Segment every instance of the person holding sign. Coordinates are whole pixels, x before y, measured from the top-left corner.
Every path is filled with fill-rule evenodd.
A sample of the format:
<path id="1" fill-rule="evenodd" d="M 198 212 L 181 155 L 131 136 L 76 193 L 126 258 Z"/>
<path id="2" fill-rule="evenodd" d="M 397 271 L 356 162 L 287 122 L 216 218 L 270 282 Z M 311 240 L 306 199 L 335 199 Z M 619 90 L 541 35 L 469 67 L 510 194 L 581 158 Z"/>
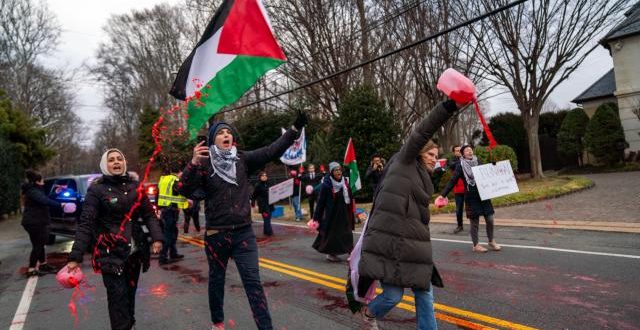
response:
<path id="1" fill-rule="evenodd" d="M 253 230 L 251 216 L 249 175 L 263 168 L 269 162 L 277 159 L 293 144 L 308 120 L 305 113 L 299 111 L 294 125 L 270 145 L 250 151 L 241 151 L 236 148 L 237 132 L 230 124 L 220 121 L 210 125 L 206 147 L 202 141 L 194 147 L 192 160 L 183 171 L 183 195 L 189 196 L 200 187 L 205 192 L 205 220 L 206 224 L 205 247 L 209 269 L 209 308 L 214 329 L 224 329 L 224 313 L 223 309 L 225 277 L 229 259 L 233 258 L 238 269 L 258 329 L 272 329 L 272 322 L 264 290 L 260 280 L 258 260 L 258 249 L 255 234 Z"/>
<path id="2" fill-rule="evenodd" d="M 262 171 L 258 173 L 259 181 L 254 187 L 254 191 L 251 198 L 253 205 L 257 204 L 259 213 L 260 212 L 263 219 L 263 234 L 266 236 L 272 236 L 273 232 L 271 224 L 271 215 L 274 209 L 274 206 L 269 204 L 269 192 L 268 177 L 266 171 Z"/>
<path id="3" fill-rule="evenodd" d="M 344 177 L 342 173 L 342 167 L 336 162 L 331 162 L 329 165 L 330 174 L 325 177 L 321 185 L 317 205 L 313 217 L 313 221 L 318 222 L 318 235 L 312 246 L 319 252 L 327 254 L 326 260 L 333 262 L 341 261 L 336 255 L 350 253 L 353 248 L 353 239 L 352 232 L 354 228 L 355 203 L 348 182 Z"/>
<path id="4" fill-rule="evenodd" d="M 494 210 L 490 199 L 485 200 L 481 200 L 480 196 L 473 173 L 472 168 L 481 164 L 473 152 L 473 148 L 469 145 L 463 145 L 460 151 L 462 155 L 460 162 L 456 166 L 454 174 L 446 186 L 437 200 L 444 199 L 454 187 L 459 179 L 463 179 L 465 190 L 465 209 L 467 217 L 470 221 L 471 225 L 470 235 L 473 243 L 473 251 L 481 253 L 489 251 L 479 244 L 479 240 L 478 236 L 480 215 L 485 219 L 489 248 L 494 251 L 501 251 L 501 246 L 497 244 L 494 238 Z"/>

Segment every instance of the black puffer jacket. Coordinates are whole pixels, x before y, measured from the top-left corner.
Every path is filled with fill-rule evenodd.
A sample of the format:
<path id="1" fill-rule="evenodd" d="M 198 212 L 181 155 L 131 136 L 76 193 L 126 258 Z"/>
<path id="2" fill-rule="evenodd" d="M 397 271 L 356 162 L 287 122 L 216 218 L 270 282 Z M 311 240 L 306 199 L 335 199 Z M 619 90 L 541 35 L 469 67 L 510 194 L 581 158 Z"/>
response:
<path id="1" fill-rule="evenodd" d="M 428 289 L 431 283 L 437 286 L 443 286 L 442 281 L 434 265 L 430 237 L 428 204 L 434 189 L 429 173 L 418 159 L 420 151 L 438 129 L 449 119 L 456 109 L 455 103 L 450 101 L 437 105 L 414 129 L 401 149 L 392 159 L 384 170 L 383 179 L 378 188 L 373 207 L 364 235 L 359 269 L 361 276 L 382 281 L 388 284 L 406 288 Z"/>
<path id="2" fill-rule="evenodd" d="M 238 151 L 237 155 L 239 159 L 236 163 L 236 185 L 226 182 L 217 175 L 213 175 L 213 168 L 210 162 L 205 165 L 194 166 L 190 161 L 182 175 L 183 184 L 181 194 L 190 197 L 196 189 L 201 188 L 205 191 L 205 209 L 206 229 L 231 229 L 244 227 L 251 224 L 251 208 L 250 204 L 251 188 L 247 177 L 264 167 L 268 162 L 278 159 L 295 140 L 299 133 L 290 129 L 270 145 L 251 151 Z"/>
<path id="3" fill-rule="evenodd" d="M 45 194 L 42 186 L 32 183 L 26 183 L 22 185 L 22 193 L 24 197 L 24 211 L 21 224 L 24 226 L 49 226 L 51 221 L 50 218 L 49 208 L 52 207 L 60 208 L 61 206 L 59 202 L 48 198 Z"/>
<path id="4" fill-rule="evenodd" d="M 78 224 L 74 244 L 69 257 L 69 261 L 82 262 L 84 251 L 88 250 L 88 245 L 93 241 L 94 237 L 98 237 L 102 234 L 118 234 L 120 226 L 126 214 L 134 204 L 137 197 L 136 189 L 139 182 L 131 180 L 129 176 L 102 176 L 91 184 L 88 190 Z M 120 254 L 114 258 L 122 259 L 129 255 L 131 238 L 136 242 L 136 247 L 142 253 L 143 270 L 148 269 L 150 255 L 148 237 L 142 230 L 142 224 L 147 226 L 152 241 L 164 241 L 159 221 L 146 195 L 141 198 L 141 204 L 133 214 L 130 221 L 126 223 L 122 235 L 128 243 Z M 119 263 L 125 260 L 114 260 Z"/>

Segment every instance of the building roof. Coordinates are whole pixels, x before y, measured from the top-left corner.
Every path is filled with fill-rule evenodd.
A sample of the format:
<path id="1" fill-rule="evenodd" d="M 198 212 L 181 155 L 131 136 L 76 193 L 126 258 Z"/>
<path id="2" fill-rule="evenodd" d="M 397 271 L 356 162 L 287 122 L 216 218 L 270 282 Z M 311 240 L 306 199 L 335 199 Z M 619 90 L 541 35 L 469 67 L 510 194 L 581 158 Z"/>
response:
<path id="1" fill-rule="evenodd" d="M 586 101 L 596 99 L 609 97 L 613 97 L 616 89 L 616 86 L 614 69 L 613 68 L 605 74 L 593 84 L 584 91 L 572 101 L 573 103 L 580 104 Z"/>
<path id="2" fill-rule="evenodd" d="M 621 38 L 635 35 L 640 34 L 640 0 L 630 8 L 625 14 L 626 18 L 619 24 L 610 31 L 605 36 L 600 42 L 605 48 L 609 49 L 609 42 Z"/>

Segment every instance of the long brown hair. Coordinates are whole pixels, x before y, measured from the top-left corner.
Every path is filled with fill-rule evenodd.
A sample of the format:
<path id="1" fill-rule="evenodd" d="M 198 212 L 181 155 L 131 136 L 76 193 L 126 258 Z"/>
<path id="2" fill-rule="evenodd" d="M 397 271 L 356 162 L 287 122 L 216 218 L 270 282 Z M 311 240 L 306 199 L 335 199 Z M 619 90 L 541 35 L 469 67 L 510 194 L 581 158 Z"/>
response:
<path id="1" fill-rule="evenodd" d="M 435 148 L 439 148 L 438 144 L 437 144 L 431 140 L 429 140 L 423 147 L 420 151 L 419 154 L 421 154 L 427 152 L 427 151 Z"/>

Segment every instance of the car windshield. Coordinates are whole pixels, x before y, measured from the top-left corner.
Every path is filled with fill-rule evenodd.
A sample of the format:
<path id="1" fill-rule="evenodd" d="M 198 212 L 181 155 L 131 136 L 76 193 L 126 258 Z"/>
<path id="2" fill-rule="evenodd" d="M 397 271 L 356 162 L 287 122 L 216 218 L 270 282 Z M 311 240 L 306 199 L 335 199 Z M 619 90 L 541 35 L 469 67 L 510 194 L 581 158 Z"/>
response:
<path id="1" fill-rule="evenodd" d="M 79 194 L 84 197 L 92 181 L 100 176 L 99 174 L 88 174 L 90 175 L 85 175 L 54 178 L 45 180 L 45 190 L 49 196 L 58 199 L 64 199 L 69 198 L 74 199 Z"/>

